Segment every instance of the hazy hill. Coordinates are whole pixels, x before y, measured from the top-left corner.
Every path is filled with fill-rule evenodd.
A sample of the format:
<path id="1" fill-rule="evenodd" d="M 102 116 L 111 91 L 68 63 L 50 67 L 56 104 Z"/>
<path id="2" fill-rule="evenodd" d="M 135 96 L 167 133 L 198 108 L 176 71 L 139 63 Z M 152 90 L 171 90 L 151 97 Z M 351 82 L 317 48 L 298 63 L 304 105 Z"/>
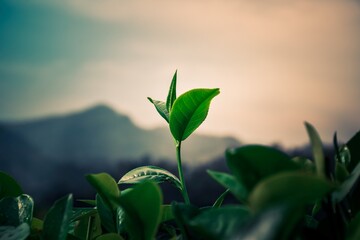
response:
<path id="1" fill-rule="evenodd" d="M 25 140 L 16 134 L 5 128 L 0 125 L 0 159 L 2 168 L 6 169 L 11 172 L 15 169 L 20 165 L 27 166 L 31 164 L 31 162 L 35 161 L 39 158 L 39 154 L 35 148 Z"/>
<path id="2" fill-rule="evenodd" d="M 62 116 L 57 116 L 41 119 L 28 121 L 8 123 L 3 123 L 1 128 L 14 134 L 25 142 L 41 155 L 55 160 L 62 161 L 69 159 L 83 162 L 101 159 L 103 161 L 114 161 L 120 158 L 139 158 L 145 156 L 149 156 L 154 159 L 174 158 L 175 154 L 172 140 L 168 129 L 162 128 L 151 130 L 146 130 L 138 127 L 126 116 L 116 112 L 107 106 L 103 105 L 99 105 L 80 112 L 72 113 Z M 225 148 L 233 146 L 238 146 L 239 142 L 233 138 L 228 137 L 226 138 L 194 134 L 184 143 L 183 152 L 185 161 L 191 164 L 197 164 L 223 155 Z"/>
<path id="3" fill-rule="evenodd" d="M 0 171 L 5 171 L 17 179 L 23 187 L 26 193 L 30 194 L 43 209 L 48 208 L 53 201 L 70 192 L 75 194 L 75 198 L 87 199 L 94 196 L 94 191 L 83 176 L 89 173 L 108 172 L 117 180 L 129 170 L 142 165 L 157 165 L 177 174 L 176 161 L 167 161 L 175 156 L 173 141 L 167 128 L 162 128 L 147 130 L 138 127 L 126 116 L 116 112 L 104 105 L 99 105 L 80 112 L 29 121 L 0 123 Z M 209 177 L 205 170 L 210 169 L 221 171 L 227 171 L 226 162 L 222 156 L 227 147 L 238 146 L 239 142 L 234 139 L 200 135 L 194 134 L 183 143 L 183 158 L 186 163 L 184 172 L 187 180 L 189 193 L 193 202 L 200 206 L 212 204 L 216 197 L 223 192 L 223 188 Z M 162 185 L 167 204 L 180 197 L 178 192 L 171 186 Z M 290 150 L 282 149 L 293 156 L 304 156 L 311 157 L 311 149 L 308 145 Z M 333 156 L 331 148 L 325 147 L 326 156 Z M 202 190 L 206 186 L 208 197 L 204 199 Z M 211 202 L 204 202 L 207 198 Z M 155 164 L 153 160 L 159 160 Z"/>

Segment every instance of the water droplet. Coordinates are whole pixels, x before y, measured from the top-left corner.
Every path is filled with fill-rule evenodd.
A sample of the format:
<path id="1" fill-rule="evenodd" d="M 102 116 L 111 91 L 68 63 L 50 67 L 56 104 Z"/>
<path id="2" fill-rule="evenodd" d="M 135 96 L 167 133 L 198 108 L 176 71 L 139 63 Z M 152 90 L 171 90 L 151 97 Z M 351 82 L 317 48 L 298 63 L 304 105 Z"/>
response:
<path id="1" fill-rule="evenodd" d="M 349 164 L 351 160 L 351 156 L 349 148 L 345 145 L 340 148 L 339 156 L 340 154 L 340 158 L 339 160 L 337 155 L 336 158 L 336 160 L 341 163 L 345 165 L 348 165 Z"/>

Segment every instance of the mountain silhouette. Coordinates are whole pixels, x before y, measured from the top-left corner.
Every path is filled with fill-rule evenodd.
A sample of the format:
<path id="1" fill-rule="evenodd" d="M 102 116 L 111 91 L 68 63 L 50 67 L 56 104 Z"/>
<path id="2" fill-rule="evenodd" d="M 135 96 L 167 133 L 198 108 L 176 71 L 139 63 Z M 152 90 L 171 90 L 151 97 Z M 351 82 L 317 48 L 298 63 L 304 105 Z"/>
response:
<path id="1" fill-rule="evenodd" d="M 56 116 L 18 122 L 6 122 L 0 123 L 0 171 L 5 171 L 18 180 L 26 193 L 30 194 L 41 208 L 40 212 L 49 207 L 57 199 L 69 193 L 74 193 L 79 199 L 92 199 L 95 193 L 84 177 L 85 174 L 107 172 L 117 180 L 130 170 L 143 165 L 156 165 L 166 169 L 177 175 L 174 142 L 167 127 L 149 130 L 143 129 L 135 125 L 128 116 L 117 112 L 105 105 L 98 105 L 82 111 Z M 183 144 L 183 159 L 186 178 L 189 183 L 188 188 L 192 202 L 202 206 L 207 206 L 213 203 L 217 197 L 224 189 L 209 177 L 204 169 L 210 169 L 220 171 L 228 171 L 224 157 L 224 152 L 227 147 L 235 147 L 241 145 L 236 139 L 229 137 L 219 137 L 200 135 L 194 133 Z M 304 156 L 311 159 L 311 147 L 307 145 L 291 150 L 281 149 L 293 156 Z M 166 185 L 162 187 L 167 204 L 181 197 L 176 189 Z M 325 146 L 325 156 L 334 156 L 332 148 Z M 209 198 L 204 198 L 202 190 L 205 185 L 208 192 Z M 206 199 L 211 201 L 205 203 Z"/>
<path id="2" fill-rule="evenodd" d="M 142 129 L 134 124 L 128 116 L 119 113 L 105 105 L 96 105 L 96 106 L 77 112 L 61 116 L 56 116 L 33 120 L 18 122 L 9 122 L 1 124 L 3 129 L 14 134 L 25 142 L 41 155 L 50 158 L 54 161 L 65 161 L 68 159 L 82 163 L 93 161 L 105 161 L 112 162 L 122 158 L 131 158 L 136 159 L 141 157 L 148 156 L 154 159 L 175 159 L 175 153 L 173 140 L 169 131 L 167 128 L 160 128 L 149 130 Z M 196 165 L 223 155 L 224 152 L 227 147 L 239 146 L 239 142 L 235 139 L 230 137 L 219 137 L 193 134 L 183 145 L 183 155 L 184 161 L 190 164 Z"/>

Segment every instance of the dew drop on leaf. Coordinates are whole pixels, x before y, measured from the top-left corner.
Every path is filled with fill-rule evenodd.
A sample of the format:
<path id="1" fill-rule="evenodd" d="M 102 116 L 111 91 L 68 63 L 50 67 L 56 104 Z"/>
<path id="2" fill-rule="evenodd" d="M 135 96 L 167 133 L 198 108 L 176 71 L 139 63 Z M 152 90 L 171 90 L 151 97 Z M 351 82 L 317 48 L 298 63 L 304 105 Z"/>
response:
<path id="1" fill-rule="evenodd" d="M 350 151 L 348 147 L 345 145 L 342 147 L 341 147 L 339 155 L 340 156 L 340 160 L 336 155 L 336 161 L 345 165 L 348 165 L 350 163 L 351 157 Z"/>

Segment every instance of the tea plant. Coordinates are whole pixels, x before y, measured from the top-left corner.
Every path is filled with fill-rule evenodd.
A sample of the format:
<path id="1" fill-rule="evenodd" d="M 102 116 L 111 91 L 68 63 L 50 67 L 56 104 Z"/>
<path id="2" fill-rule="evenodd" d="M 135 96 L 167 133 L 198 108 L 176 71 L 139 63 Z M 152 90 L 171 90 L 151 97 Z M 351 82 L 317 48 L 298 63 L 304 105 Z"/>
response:
<path id="1" fill-rule="evenodd" d="M 151 103 L 153 103 L 157 111 L 165 120 L 168 124 L 175 143 L 178 171 L 180 181 L 173 175 L 165 170 L 154 167 L 142 167 L 130 172 L 120 179 L 119 183 L 132 183 L 145 180 L 146 179 L 151 179 L 159 183 L 165 181 L 170 181 L 181 190 L 185 203 L 189 204 L 190 202 L 186 187 L 182 166 L 181 153 L 181 143 L 191 135 L 201 124 L 207 116 L 211 100 L 220 93 L 219 89 L 194 89 L 183 94 L 178 99 L 176 96 L 176 90 L 177 72 L 175 72 L 171 83 L 166 102 L 155 100 L 148 98 Z"/>
<path id="2" fill-rule="evenodd" d="M 225 188 L 223 192 L 212 206 L 199 208 L 191 204 L 187 191 L 182 166 L 181 145 L 201 124 L 207 116 L 211 100 L 219 94 L 219 89 L 193 89 L 177 97 L 176 92 L 177 72 L 174 73 L 166 101 L 160 101 L 148 98 L 167 123 L 174 140 L 179 178 L 165 169 L 154 166 L 143 166 L 132 170 L 121 177 L 118 183 L 108 173 L 88 174 L 85 179 L 98 191 L 93 200 L 80 200 L 90 206 L 85 208 L 74 208 L 71 194 L 60 199 L 51 207 L 43 220 L 33 217 L 34 204 L 31 197 L 25 194 L 15 180 L 4 172 L 0 172 L 0 240 L 25 239 L 49 239 L 53 240 L 78 239 L 116 240 L 127 239 L 253 239 L 360 239 L 360 132 L 340 147 L 335 133 L 334 140 L 335 157 L 329 158 L 324 156 L 322 142 L 315 128 L 309 123 L 304 124 L 310 140 L 313 154 L 312 160 L 301 156 L 292 158 L 282 151 L 264 145 L 248 145 L 226 150 L 226 160 L 230 173 L 208 170 L 208 175 Z M 173 202 L 169 205 L 163 203 L 163 196 L 159 184 L 166 181 L 170 183 L 181 192 L 184 202 Z M 238 200 L 238 204 L 228 205 L 222 204 L 229 193 Z M 120 191 L 118 184 L 123 184 L 130 187 Z"/>

